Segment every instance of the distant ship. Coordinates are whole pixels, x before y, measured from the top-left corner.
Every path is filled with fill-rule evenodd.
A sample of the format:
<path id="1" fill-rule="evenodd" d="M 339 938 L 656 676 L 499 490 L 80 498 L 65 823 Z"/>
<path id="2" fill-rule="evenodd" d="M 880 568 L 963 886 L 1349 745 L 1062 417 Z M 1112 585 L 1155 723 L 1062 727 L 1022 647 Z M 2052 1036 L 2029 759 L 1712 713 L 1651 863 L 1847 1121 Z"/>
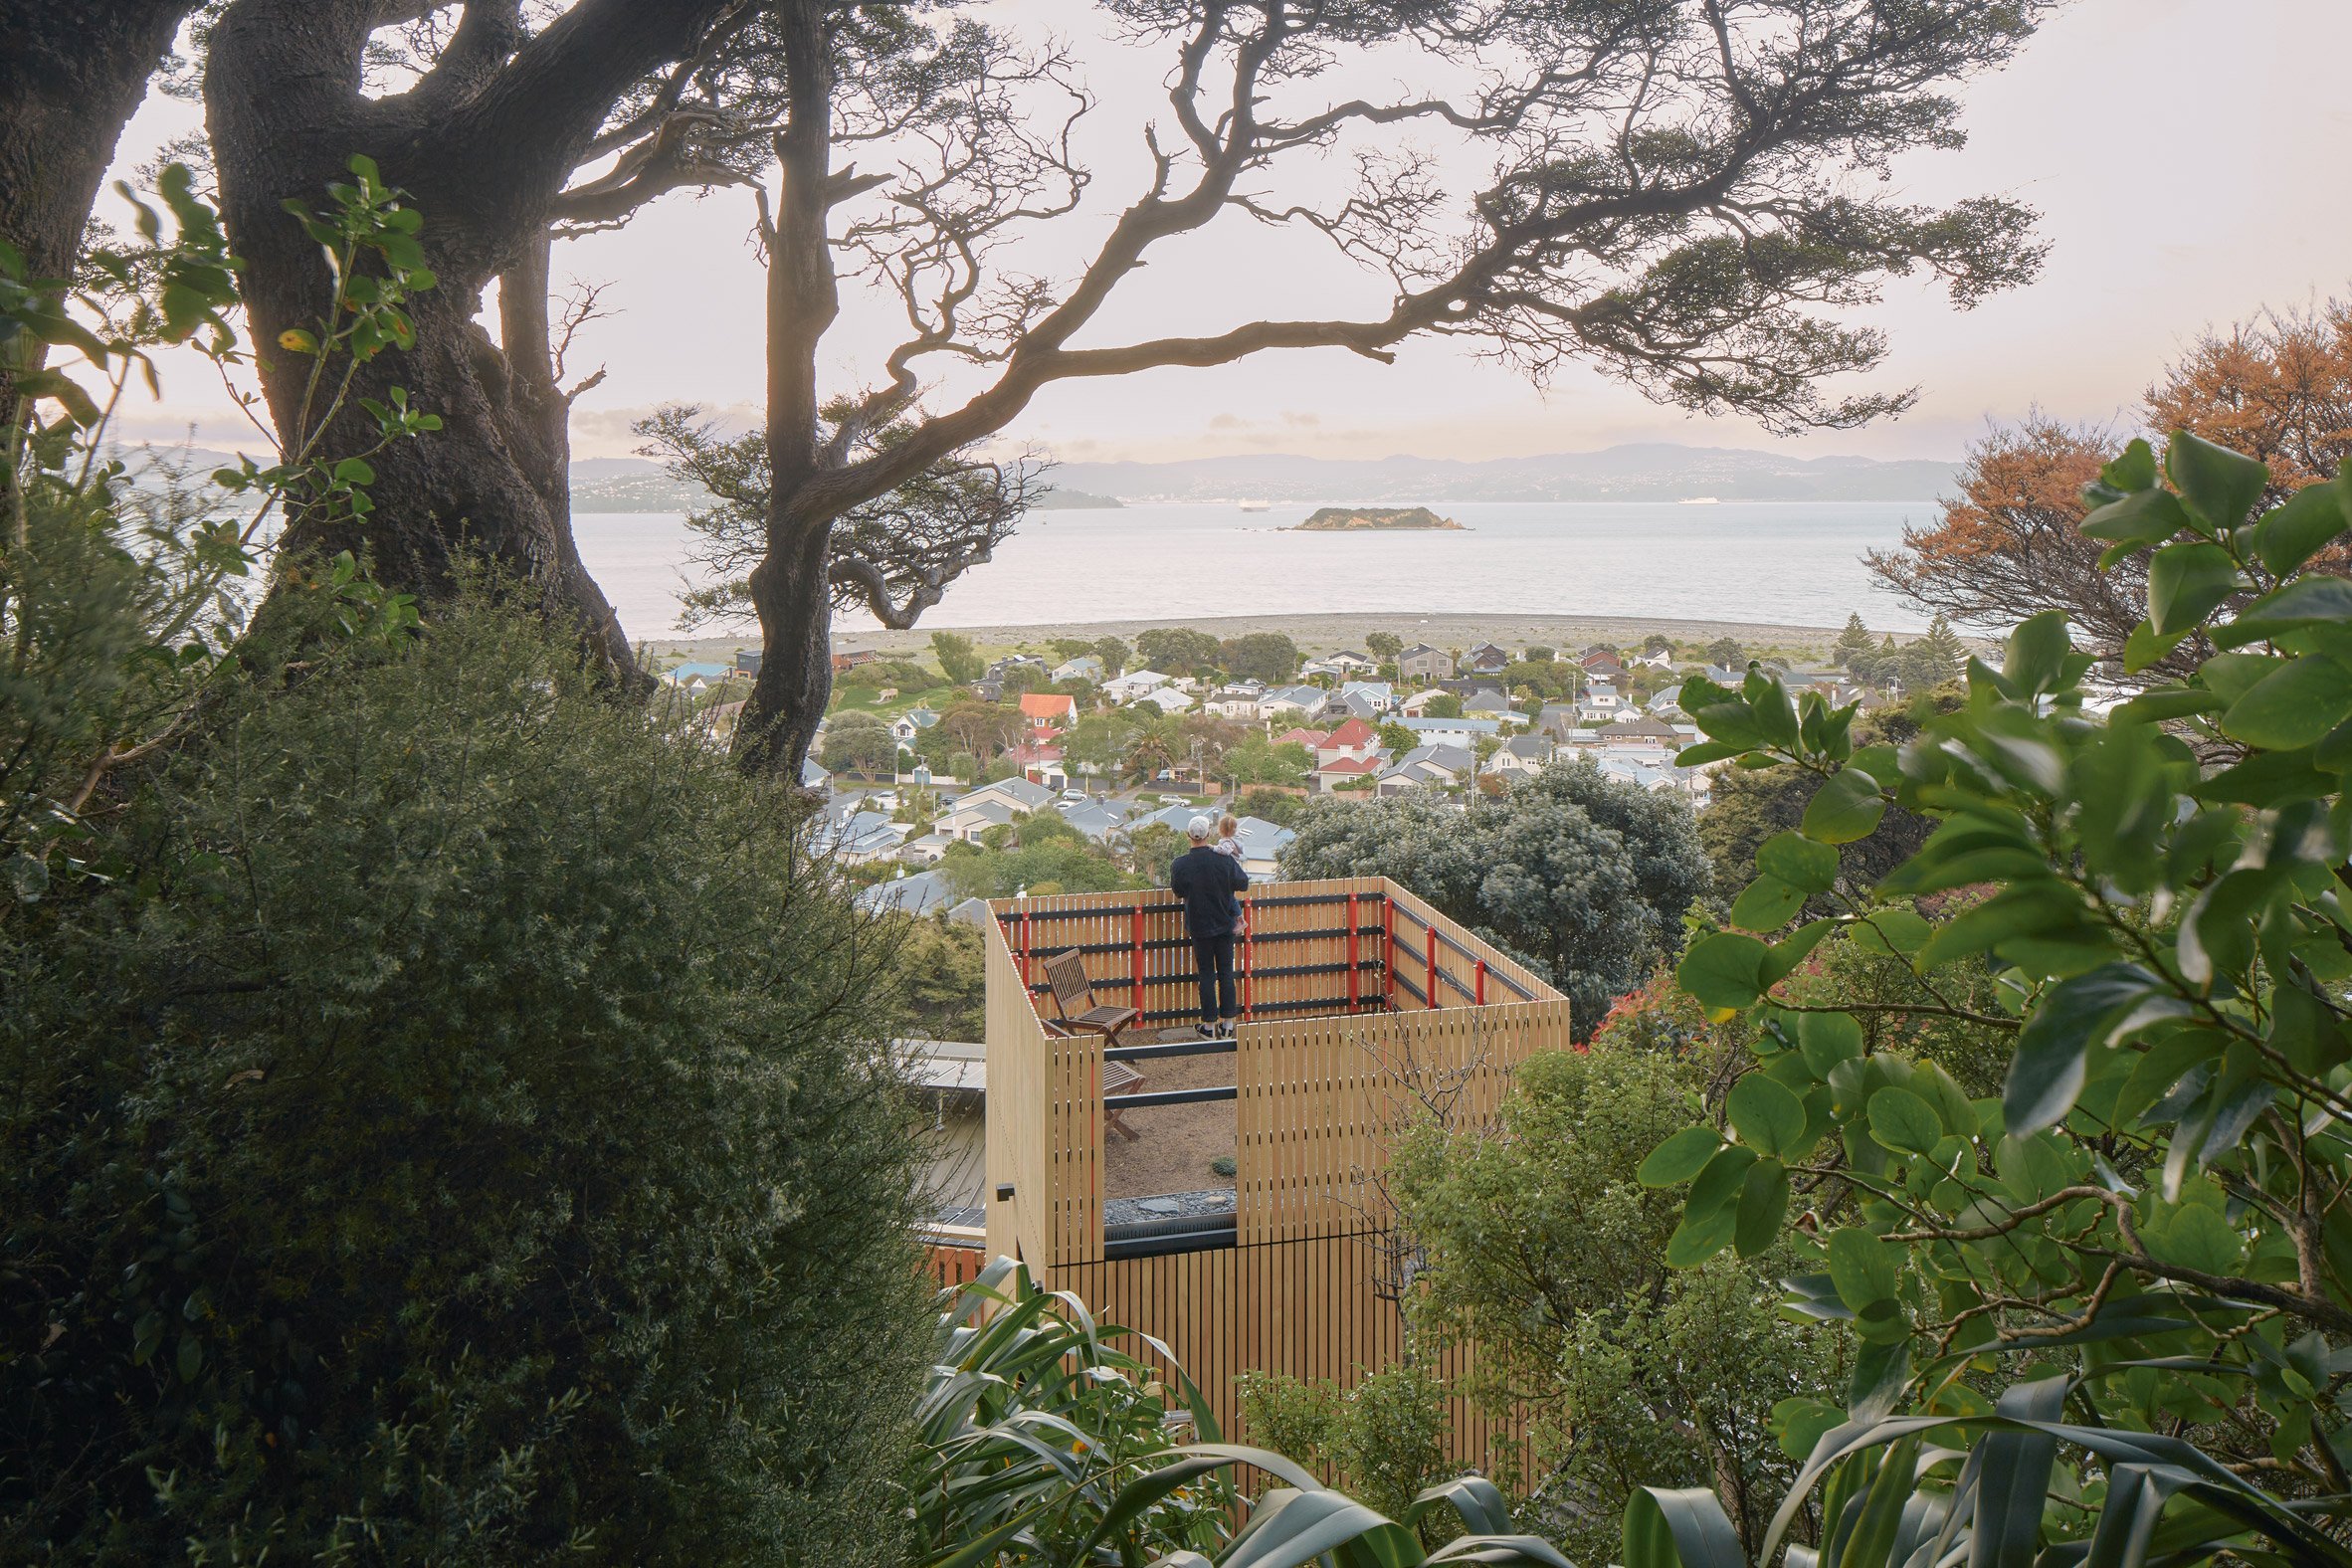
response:
<path id="1" fill-rule="evenodd" d="M 1718 497 L 1710 495 L 1688 497 L 1680 499 L 1677 504 L 1690 505 L 1711 505 L 1719 503 Z"/>
<path id="2" fill-rule="evenodd" d="M 1267 512 L 1270 508 L 1270 502 L 1263 499 L 1241 499 L 1238 504 L 1239 510 L 1246 512 Z"/>

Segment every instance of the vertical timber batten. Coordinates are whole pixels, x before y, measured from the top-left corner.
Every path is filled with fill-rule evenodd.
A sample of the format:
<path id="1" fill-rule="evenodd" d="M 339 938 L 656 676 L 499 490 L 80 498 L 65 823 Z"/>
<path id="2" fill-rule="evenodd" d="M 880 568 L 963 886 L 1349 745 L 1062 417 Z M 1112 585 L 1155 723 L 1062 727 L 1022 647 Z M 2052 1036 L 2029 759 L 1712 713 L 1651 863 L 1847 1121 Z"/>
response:
<path id="1" fill-rule="evenodd" d="M 1103 1234 L 1102 1041 L 1048 1029 L 1039 959 L 1076 947 L 1097 992 L 1142 1009 L 1141 1037 L 1193 1016 L 1195 975 L 1178 903 L 1166 890 L 1056 895 L 994 902 L 987 937 L 987 1248 L 1026 1261 L 1048 1287 L 1075 1290 L 1097 1317 L 1163 1340 L 1206 1396 L 1229 1436 L 1241 1436 L 1235 1377 L 1253 1369 L 1345 1382 L 1395 1363 L 1404 1352 L 1401 1311 L 1383 1282 L 1385 1222 L 1377 1179 L 1416 1080 L 1458 1085 L 1460 1125 L 1490 1123 L 1518 1064 L 1535 1051 L 1570 1047 L 1569 1003 L 1547 984 L 1385 878 L 1264 884 L 1252 890 L 1244 958 L 1249 1014 L 1236 1033 L 1236 1228 L 1232 1245 L 1146 1257 L 1106 1258 Z M 1449 1413 L 1454 1458 L 1486 1467 L 1519 1436 L 1458 1401 Z M 1462 1372 L 1474 1349 L 1449 1352 L 1440 1371 Z M 1401 977 L 1395 959 L 1413 953 Z"/>

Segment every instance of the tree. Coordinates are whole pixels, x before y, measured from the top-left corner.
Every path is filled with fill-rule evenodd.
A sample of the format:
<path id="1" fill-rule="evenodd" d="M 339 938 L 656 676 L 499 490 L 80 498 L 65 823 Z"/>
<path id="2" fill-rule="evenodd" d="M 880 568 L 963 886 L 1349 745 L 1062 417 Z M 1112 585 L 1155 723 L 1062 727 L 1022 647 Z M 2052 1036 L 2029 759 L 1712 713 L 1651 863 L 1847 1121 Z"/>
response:
<path id="1" fill-rule="evenodd" d="M 1644 638 L 1643 651 L 1646 656 L 1654 656 L 1672 653 L 1672 642 L 1663 634 L 1653 633 Z"/>
<path id="2" fill-rule="evenodd" d="M 828 770 L 875 773 L 890 769 L 898 743 L 883 720 L 871 713 L 850 709 L 836 714 L 828 722 L 821 762 Z"/>
<path id="3" fill-rule="evenodd" d="M 958 749 L 985 762 L 1016 741 L 1028 726 L 1017 708 L 973 699 L 956 701 L 943 711 L 933 729 Z"/>
<path id="4" fill-rule="evenodd" d="M 1414 749 L 1420 743 L 1417 733 L 1400 722 L 1384 721 L 1378 727 L 1377 733 L 1380 745 L 1394 756 L 1401 755 Z"/>
<path id="5" fill-rule="evenodd" d="M 937 662 L 949 683 L 963 686 L 981 679 L 985 667 L 970 638 L 953 632 L 939 631 L 932 634 L 930 644 Z"/>
<path id="6" fill-rule="evenodd" d="M 608 604 L 581 565 L 569 527 L 567 418 L 575 393 L 558 361 L 566 333 L 549 316 L 552 226 L 617 223 L 660 192 L 742 178 L 727 159 L 768 141 L 769 125 L 696 97 L 716 52 L 743 28 L 749 9 L 718 0 L 586 0 L 528 33 L 520 0 L 469 0 L 460 8 L 386 8 L 366 0 L 228 0 L 206 38 L 203 88 L 226 224 L 246 270 L 241 282 L 264 399 L 281 434 L 301 426 L 310 364 L 285 334 L 304 330 L 330 280 L 319 246 L 282 205 L 312 206 L 358 152 L 375 156 L 384 181 L 431 219 L 417 239 L 417 260 L 440 284 L 414 313 L 414 351 L 370 366 L 329 428 L 329 438 L 350 447 L 371 429 L 359 397 L 389 404 L 394 385 L 445 422 L 433 440 L 405 445 L 376 466 L 376 507 L 370 515 L 296 517 L 287 539 L 295 549 L 365 553 L 388 584 L 425 593 L 447 592 L 461 556 L 487 555 L 541 609 L 573 619 L 610 669 L 626 678 L 635 666 Z M 490 284 L 498 283 L 499 330 L 494 340 L 474 322 Z M 405 75 L 406 91 L 372 94 L 370 68 Z M 611 173 L 575 186 L 575 170 L 610 157 Z"/>
<path id="7" fill-rule="evenodd" d="M 1253 816 L 1279 826 L 1294 826 L 1307 808 L 1307 802 L 1299 795 L 1277 788 L 1244 788 L 1235 809 L 1239 815 Z M 1297 771 L 1302 775 L 1309 760 L 1300 746 Z"/>
<path id="8" fill-rule="evenodd" d="M 2173 1542 L 2202 1558 L 2249 1530 L 2300 1562 L 2327 1562 L 2338 1548 L 2302 1523 L 2343 1505 L 2347 1418 L 2326 1358 L 2352 1327 L 2352 1146 L 2315 1130 L 2343 1115 L 2351 970 L 2340 911 L 2352 682 L 2337 659 L 2352 632 L 2352 594 L 2308 565 L 2352 533 L 2352 485 L 2336 479 L 2265 510 L 2266 467 L 2183 433 L 2158 457 L 2138 440 L 2098 474 L 2083 528 L 2120 552 L 2153 551 L 2157 616 L 2127 641 L 2199 635 L 2228 651 L 2101 712 L 2084 685 L 2095 655 L 2072 645 L 2064 611 L 2041 611 L 2011 633 L 1998 667 L 1972 666 L 1966 698 L 1901 749 L 1853 744 L 1853 712 L 1790 697 L 1769 679 L 1685 695 L 1711 749 L 1822 780 L 1798 830 L 1765 843 L 1736 912 L 1829 891 L 1838 847 L 1867 839 L 1898 805 L 1937 821 L 1934 835 L 1875 885 L 1773 945 L 1727 930 L 1692 943 L 1677 978 L 1699 1005 L 1747 1032 L 1751 1056 L 1718 1120 L 1674 1133 L 1642 1164 L 1644 1182 L 1686 1191 L 1669 1256 L 1682 1265 L 1791 1243 L 1818 1261 L 1791 1282 L 1791 1310 L 1853 1322 L 1862 1347 L 1843 1405 L 1780 1412 L 1793 1449 L 1815 1454 L 1797 1491 L 1912 1464 L 1893 1438 L 1942 1443 L 1994 1413 L 1983 1394 L 1946 1404 L 1957 1377 L 2012 1381 L 1998 1415 L 2040 1438 L 2031 1475 L 2011 1503 L 2023 1525 L 2085 1539 L 2081 1484 L 2142 1474 L 2151 1463 L 2195 1473 L 2233 1517 L 2179 1509 Z M 1909 1038 L 1922 1022 L 1967 1029 L 2001 1058 L 2001 1095 L 1984 1102 Z M 1833 936 L 1887 959 L 1871 987 L 1800 974 Z M 2175 1436 L 2163 1456 L 2105 1443 L 2105 1433 Z M 1880 1418 L 1925 1409 L 1955 1424 L 1888 1428 Z M 2110 1491 L 2098 1536 L 2116 1539 L 2120 1500 Z M 1890 1480 L 1886 1515 L 1917 1500 Z"/>
<path id="9" fill-rule="evenodd" d="M 1703 651 L 1703 656 L 1708 663 L 1730 670 L 1737 670 L 1743 667 L 1746 661 L 1746 654 L 1742 647 L 1735 639 L 1724 637 L 1709 643 Z"/>
<path id="10" fill-rule="evenodd" d="M 1078 209 L 1090 173 L 1074 162 L 1066 126 L 1088 105 L 1060 54 L 1024 54 L 980 22 L 962 21 L 919 57 L 937 68 L 910 94 L 902 72 L 862 71 L 848 42 L 867 14 L 784 0 L 756 10 L 743 35 L 780 80 L 787 108 L 774 141 L 783 199 L 760 223 L 769 263 L 768 554 L 749 577 L 766 650 L 742 725 L 744 765 L 790 773 L 829 694 L 830 532 L 838 519 L 1002 431 L 1048 384 L 1233 361 L 1279 347 L 1338 347 L 1387 363 L 1400 342 L 1434 332 L 1476 337 L 1536 378 L 1587 360 L 1679 407 L 1746 414 L 1775 429 L 1847 427 L 1907 406 L 1900 390 L 1828 400 L 1817 383 L 1878 362 L 1883 339 L 1829 313 L 1871 299 L 1886 278 L 1925 269 L 1963 305 L 2034 275 L 2040 259 L 2021 206 L 1981 197 L 1938 211 L 1871 195 L 1847 172 L 1961 139 L 1951 86 L 2010 58 L 2043 8 L 1919 0 L 1893 18 L 1874 0 L 1771 0 L 1728 14 L 1699 0 L 1666 0 L 1640 25 L 1563 0 L 1538 16 L 1502 9 L 1364 16 L 1171 5 L 1130 21 L 1171 53 L 1168 140 L 1154 139 L 1145 180 L 1075 277 L 1051 285 L 1011 260 L 1018 235 Z M 1128 310 L 1154 256 L 1221 221 L 1296 223 L 1387 278 L 1387 305 L 1339 319 L 1247 319 L 1198 336 L 1089 340 L 1114 298 Z M 845 271 L 875 281 L 906 313 L 909 331 L 862 392 L 836 402 L 820 390 Z M 1382 101 L 1323 102 L 1320 80 L 1338 58 L 1394 48 L 1428 63 L 1434 85 Z M 1459 193 L 1416 138 L 1436 127 L 1494 171 L 1482 190 Z M 1335 152 L 1356 155 L 1360 186 L 1344 199 L 1284 189 L 1287 172 L 1314 182 Z M 923 410 L 923 370 L 946 362 L 983 376 L 962 400 Z M 859 175 L 837 155 L 875 140 L 899 173 Z M 1452 98 L 1436 84 L 1498 69 L 1505 75 Z M 867 433 L 895 425 L 899 439 L 869 447 Z"/>
<path id="11" fill-rule="evenodd" d="M 1475 798 L 1465 811 L 1422 792 L 1319 809 L 1307 816 L 1281 858 L 1284 874 L 1294 879 L 1389 875 L 1451 917 L 1526 957 L 1571 999 L 1580 1034 L 1589 1034 L 1614 997 L 1632 988 L 1651 964 L 1679 945 L 1682 914 L 1710 881 L 1687 808 L 1681 802 L 1609 780 L 1590 761 L 1553 765 L 1492 798 Z"/>
<path id="12" fill-rule="evenodd" d="M 1851 672 L 1857 671 L 1874 656 L 1875 645 L 1858 612 L 1850 612 L 1849 618 L 1832 651 L 1832 660 L 1834 664 Z"/>
<path id="13" fill-rule="evenodd" d="M 1377 662 L 1392 662 L 1400 656 L 1404 647 L 1402 639 L 1395 634 L 1383 631 L 1374 631 L 1366 635 L 1365 644 L 1367 652 Z"/>
<path id="14" fill-rule="evenodd" d="M 1464 713 L 1461 697 L 1449 692 L 1434 696 L 1424 707 L 1424 713 L 1431 717 L 1460 718 Z"/>
<path id="15" fill-rule="evenodd" d="M 1897 669 L 1905 685 L 1917 691 L 1928 691 L 1960 677 L 1967 657 L 1967 650 L 1943 616 L 1938 614 L 1931 622 L 1927 632 L 1902 648 L 1897 655 Z"/>
<path id="16" fill-rule="evenodd" d="M 1024 664 L 1007 667 L 1001 678 L 1003 690 L 1007 697 L 1016 697 L 1021 693 L 1044 690 L 1051 685 L 1049 672 L 1035 665 Z"/>
<path id="17" fill-rule="evenodd" d="M 2192 642 L 2150 661 L 2126 661 L 2125 641 L 2147 613 L 2147 558 L 2138 551 L 2104 562 L 2110 542 L 2082 534 L 2081 490 L 2093 481 L 2114 440 L 2103 427 L 2071 427 L 2034 413 L 2015 426 L 1998 428 L 1970 450 L 1954 494 L 1931 526 L 1905 530 L 1902 548 L 1867 556 L 1873 574 L 1919 607 L 1978 625 L 2005 627 L 2049 609 L 2062 610 L 2112 678 L 2128 683 L 2182 677 L 2213 650 Z M 2142 403 L 2147 428 L 2166 433 L 2182 430 L 2256 458 L 2268 465 L 2265 496 L 2275 502 L 2300 488 L 2332 476 L 2352 451 L 2352 303 L 2332 300 L 2312 311 L 2264 313 L 2222 334 L 2205 333 L 2159 375 Z M 2348 553 L 2338 548 L 2316 562 L 2318 569 L 2344 571 Z"/>
<path id="18" fill-rule="evenodd" d="M 919 1038 L 950 1041 L 980 1041 L 985 1035 L 985 956 L 982 935 L 977 927 L 948 919 L 944 910 L 928 916 L 890 915 L 884 920 L 898 923 L 892 953 L 892 970 L 906 998 L 909 1032 Z"/>
<path id="19" fill-rule="evenodd" d="M 1262 785 L 1300 785 L 1314 762 L 1306 747 L 1296 741 L 1275 746 L 1263 736 L 1251 734 L 1226 749 L 1219 762 L 1219 769 L 1239 786 Z"/>
<path id="20" fill-rule="evenodd" d="M 1829 1332 L 1797 1328 L 1780 1319 L 1771 1268 L 1795 1263 L 1793 1254 L 1691 1274 L 1669 1269 L 1666 1250 L 1679 1214 L 1671 1194 L 1640 1187 L 1632 1173 L 1704 1091 L 1710 1062 L 1649 1047 L 1640 1027 L 1621 1013 L 1599 1032 L 1588 1053 L 1541 1053 L 1523 1062 L 1492 1129 L 1470 1133 L 1415 1129 L 1392 1156 L 1400 1217 L 1426 1253 L 1414 1329 L 1435 1344 L 1476 1344 L 1465 1394 L 1497 1415 L 1507 1411 L 1526 1422 L 1535 1466 L 1518 1489 L 1540 1503 L 1572 1561 L 1608 1561 L 1625 1495 L 1637 1484 L 1721 1485 L 1742 1502 L 1743 1541 L 1761 1537 L 1771 1504 L 1796 1471 L 1757 1413 L 1788 1397 L 1823 1397 L 1835 1390 L 1835 1346 Z"/>
<path id="21" fill-rule="evenodd" d="M 1135 655 L 1145 667 L 1173 677 L 1186 677 L 1216 673 L 1223 648 L 1213 635 L 1190 628 L 1153 628 L 1140 633 L 1135 640 Z"/>
<path id="22" fill-rule="evenodd" d="M 1105 636 L 1092 645 L 1092 652 L 1102 662 L 1105 678 L 1115 678 L 1123 672 L 1130 657 L 1130 651 L 1127 644 L 1117 636 Z"/>
<path id="23" fill-rule="evenodd" d="M 1187 849 L 1185 838 L 1163 822 L 1149 822 L 1129 836 L 1128 853 L 1131 869 L 1138 880 L 1150 885 L 1165 884 L 1173 860 Z"/>
<path id="24" fill-rule="evenodd" d="M 1270 686 L 1283 685 L 1293 679 L 1302 660 L 1299 650 L 1288 636 L 1278 633 L 1252 633 L 1223 643 L 1219 657 L 1220 664 L 1236 680 L 1256 679 Z"/>
<path id="25" fill-rule="evenodd" d="M 8 1258 L 0 1357 L 0 1558 L 73 1561 L 343 1556 L 361 1530 L 380 1559 L 743 1564 L 772 1561 L 779 1530 L 830 1562 L 896 1563 L 895 1482 L 926 1345 L 911 1224 L 918 1163 L 889 1054 L 902 1022 L 871 928 L 796 843 L 798 814 L 780 788 L 742 780 L 658 706 L 615 704 L 593 686 L 570 635 L 469 598 L 442 607 L 430 636 L 346 637 L 328 623 L 247 641 L 241 675 L 212 693 L 204 732 L 137 777 L 77 850 L 146 873 L 57 883 L 0 927 L 0 1254 Z M 688 959 L 665 910 L 704 915 Z"/>

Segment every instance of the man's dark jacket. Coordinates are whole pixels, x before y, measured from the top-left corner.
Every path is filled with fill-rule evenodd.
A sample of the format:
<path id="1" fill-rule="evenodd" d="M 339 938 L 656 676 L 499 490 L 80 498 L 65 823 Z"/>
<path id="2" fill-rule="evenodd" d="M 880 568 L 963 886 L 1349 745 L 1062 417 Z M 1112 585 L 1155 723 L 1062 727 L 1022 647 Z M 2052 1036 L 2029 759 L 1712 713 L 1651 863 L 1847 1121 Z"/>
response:
<path id="1" fill-rule="evenodd" d="M 1234 894 L 1248 888 L 1248 875 L 1238 858 L 1227 856 L 1210 847 L 1199 846 L 1176 858 L 1171 868 L 1170 886 L 1183 902 L 1188 933 L 1196 938 L 1229 934 L 1237 928 L 1238 920 Z"/>

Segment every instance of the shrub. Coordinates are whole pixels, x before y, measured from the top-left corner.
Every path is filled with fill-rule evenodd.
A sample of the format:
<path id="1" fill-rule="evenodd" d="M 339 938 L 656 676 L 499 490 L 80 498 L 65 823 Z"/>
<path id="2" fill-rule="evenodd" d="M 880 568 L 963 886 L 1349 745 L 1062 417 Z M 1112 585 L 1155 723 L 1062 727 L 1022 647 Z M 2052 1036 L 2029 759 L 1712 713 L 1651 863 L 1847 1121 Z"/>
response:
<path id="1" fill-rule="evenodd" d="M 894 1561 L 893 1475 L 920 1364 L 920 1307 L 908 1239 L 914 1151 L 884 1048 L 889 1030 L 874 935 L 797 849 L 787 803 L 650 717 L 599 696 L 560 640 L 469 601 L 411 642 L 315 653 L 300 680 L 232 684 L 199 738 L 131 800 L 104 846 L 110 884 L 0 931 L 0 1063 L 16 1090 L 0 1113 L 0 1557 L 105 1561 Z"/>

